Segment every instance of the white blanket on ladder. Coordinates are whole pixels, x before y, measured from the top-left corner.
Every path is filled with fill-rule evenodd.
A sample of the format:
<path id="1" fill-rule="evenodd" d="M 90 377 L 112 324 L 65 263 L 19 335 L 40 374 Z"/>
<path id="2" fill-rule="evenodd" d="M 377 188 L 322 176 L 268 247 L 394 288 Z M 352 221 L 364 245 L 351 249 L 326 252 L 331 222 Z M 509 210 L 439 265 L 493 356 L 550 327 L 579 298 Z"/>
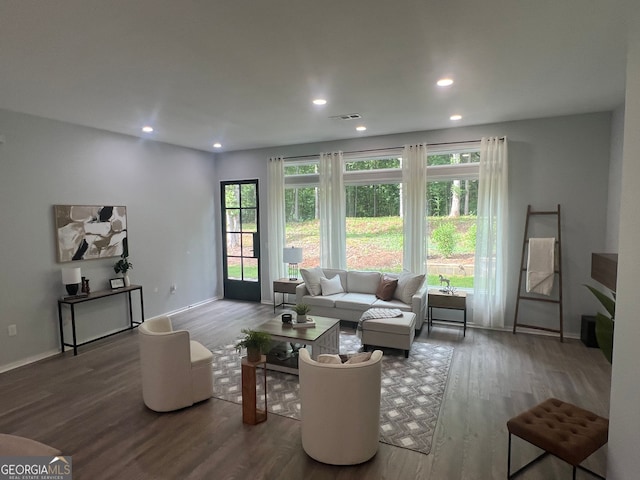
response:
<path id="1" fill-rule="evenodd" d="M 555 238 L 530 238 L 529 242 L 527 272 L 526 291 L 528 292 L 541 294 L 549 296 L 553 288 L 554 280 Z"/>

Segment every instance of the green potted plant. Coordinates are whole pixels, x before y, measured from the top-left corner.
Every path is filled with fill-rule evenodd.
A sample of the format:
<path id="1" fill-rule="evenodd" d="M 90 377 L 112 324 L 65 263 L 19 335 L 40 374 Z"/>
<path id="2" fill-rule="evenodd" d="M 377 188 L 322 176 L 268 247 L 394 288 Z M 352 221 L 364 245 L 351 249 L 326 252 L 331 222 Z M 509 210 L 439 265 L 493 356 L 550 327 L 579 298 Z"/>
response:
<path id="1" fill-rule="evenodd" d="M 585 285 L 594 295 L 607 311 L 609 316 L 599 312 L 596 315 L 595 334 L 599 347 L 609 362 L 612 363 L 613 340 L 614 330 L 615 306 L 615 292 L 612 293 L 613 298 L 589 285 Z"/>
<path id="2" fill-rule="evenodd" d="M 246 336 L 235 345 L 236 350 L 240 353 L 243 348 L 247 348 L 247 353 L 248 361 L 253 362 L 259 361 L 262 353 L 266 353 L 271 341 L 269 334 L 248 329 L 242 329 L 241 332 Z"/>
<path id="3" fill-rule="evenodd" d="M 133 264 L 128 261 L 128 257 L 126 253 L 123 253 L 120 259 L 114 265 L 114 270 L 116 274 L 122 273 L 125 281 L 125 286 L 130 286 L 130 281 L 128 275 L 128 271 L 133 268 Z"/>
<path id="4" fill-rule="evenodd" d="M 310 307 L 306 304 L 302 303 L 295 305 L 293 309 L 297 315 L 297 323 L 305 323 L 307 320 L 306 316 L 309 311 L 310 311 Z"/>

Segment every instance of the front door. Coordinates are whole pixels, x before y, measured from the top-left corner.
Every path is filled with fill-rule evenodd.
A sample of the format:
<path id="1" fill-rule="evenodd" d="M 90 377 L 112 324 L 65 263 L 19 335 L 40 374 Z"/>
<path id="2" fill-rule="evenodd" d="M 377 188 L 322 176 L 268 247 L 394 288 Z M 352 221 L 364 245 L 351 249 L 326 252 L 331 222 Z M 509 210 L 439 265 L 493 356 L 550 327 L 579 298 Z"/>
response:
<path id="1" fill-rule="evenodd" d="M 257 180 L 233 181 L 221 182 L 223 257 L 224 297 L 228 299 L 250 300 L 259 302 L 261 298 L 260 275 L 260 252 L 258 184 Z"/>

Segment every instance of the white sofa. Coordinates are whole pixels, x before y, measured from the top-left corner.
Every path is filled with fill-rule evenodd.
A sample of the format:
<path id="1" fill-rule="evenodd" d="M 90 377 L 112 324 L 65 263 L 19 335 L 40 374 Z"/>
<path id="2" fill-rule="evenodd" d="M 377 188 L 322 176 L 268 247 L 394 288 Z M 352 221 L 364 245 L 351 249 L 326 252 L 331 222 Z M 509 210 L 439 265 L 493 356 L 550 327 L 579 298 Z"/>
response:
<path id="1" fill-rule="evenodd" d="M 296 287 L 296 304 L 304 303 L 310 306 L 310 315 L 324 316 L 358 323 L 363 312 L 371 308 L 393 308 L 412 312 L 416 314 L 415 329 L 420 330 L 427 314 L 427 294 L 428 288 L 424 279 L 424 275 L 411 274 L 407 272 L 400 274 L 391 274 L 378 272 L 332 269 L 325 269 L 318 267 L 311 269 L 301 269 L 301 274 L 305 282 Z M 384 276 L 398 279 L 398 286 L 392 299 L 387 301 L 376 298 L 376 292 Z M 330 280 L 338 275 L 343 292 L 333 293 L 334 289 L 327 289 L 326 294 L 317 280 L 319 276 Z M 312 286 L 309 290 L 307 283 Z"/>

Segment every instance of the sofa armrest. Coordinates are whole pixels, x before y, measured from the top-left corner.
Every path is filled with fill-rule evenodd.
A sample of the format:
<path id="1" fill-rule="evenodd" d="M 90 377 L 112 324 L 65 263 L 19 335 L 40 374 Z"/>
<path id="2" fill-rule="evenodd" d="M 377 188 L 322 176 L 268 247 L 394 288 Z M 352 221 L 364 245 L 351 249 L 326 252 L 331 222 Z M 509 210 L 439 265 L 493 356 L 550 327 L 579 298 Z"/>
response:
<path id="1" fill-rule="evenodd" d="M 428 291 L 428 286 L 426 281 L 421 288 L 413 295 L 412 300 L 412 312 L 416 314 L 416 328 L 417 330 L 421 328 L 423 323 L 426 318 L 427 311 Z"/>
<path id="2" fill-rule="evenodd" d="M 305 295 L 309 295 L 309 293 L 306 287 L 305 283 L 302 283 L 296 286 L 296 304 L 299 304 L 304 302 L 302 300 Z"/>

